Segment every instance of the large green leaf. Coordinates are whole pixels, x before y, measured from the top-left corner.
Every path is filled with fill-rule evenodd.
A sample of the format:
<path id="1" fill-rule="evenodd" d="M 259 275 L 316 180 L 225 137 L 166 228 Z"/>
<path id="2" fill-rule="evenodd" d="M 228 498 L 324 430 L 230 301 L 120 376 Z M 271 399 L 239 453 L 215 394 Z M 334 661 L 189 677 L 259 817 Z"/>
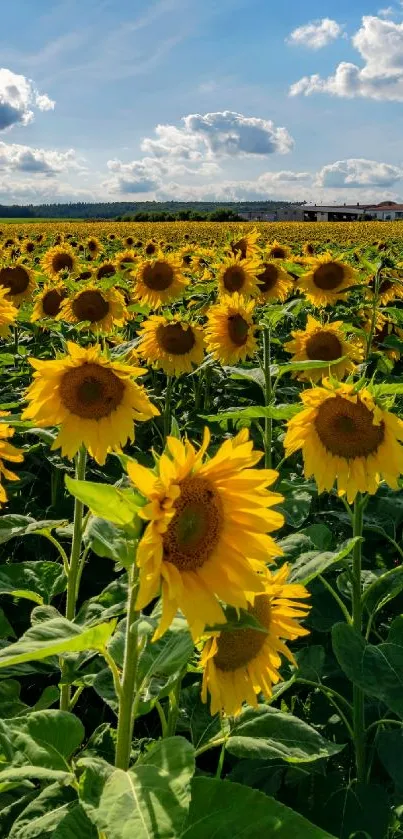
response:
<path id="1" fill-rule="evenodd" d="M 93 515 L 104 519 L 120 526 L 134 526 L 138 511 L 142 504 L 142 498 L 133 489 L 122 489 L 111 485 L 73 479 L 66 475 L 65 480 L 68 491 L 75 497 L 89 507 Z"/>
<path id="2" fill-rule="evenodd" d="M 399 594 L 403 589 L 403 565 L 400 565 L 386 572 L 381 574 L 372 584 L 367 587 L 363 595 L 363 603 L 365 607 L 370 613 L 377 612 L 387 604 L 391 600 Z"/>
<path id="3" fill-rule="evenodd" d="M 174 737 L 157 744 L 143 760 L 127 772 L 118 769 L 107 779 L 101 794 L 98 808 L 90 814 L 99 829 L 104 831 L 109 839 L 176 839 L 180 836 L 187 816 L 190 798 L 190 783 L 194 770 L 194 751 L 190 743 L 181 737 Z"/>
<path id="4" fill-rule="evenodd" d="M 63 567 L 56 562 L 42 561 L 30 561 L 13 564 L 5 564 L 0 567 L 0 594 L 8 594 L 14 596 L 19 596 L 33 601 L 39 604 L 50 602 L 54 596 L 63 592 L 66 586 L 66 578 Z"/>
<path id="5" fill-rule="evenodd" d="M 314 551 L 303 554 L 293 563 L 290 577 L 293 582 L 297 582 L 301 584 L 306 585 L 329 567 L 345 559 L 352 551 L 357 541 L 359 541 L 360 537 L 354 537 L 346 542 L 338 552 L 328 552 L 330 551 L 320 552 Z"/>
<path id="6" fill-rule="evenodd" d="M 197 777 L 193 780 L 191 804 L 188 818 L 185 828 L 176 839 L 206 839 L 210 837 L 217 839 L 273 839 L 325 839 L 336 839 L 327 832 L 309 822 L 299 814 L 259 791 L 225 780 L 217 780 L 210 778 Z"/>
<path id="7" fill-rule="evenodd" d="M 62 787 L 58 784 L 53 784 L 41 792 L 23 811 L 16 820 L 9 834 L 8 839 L 44 839 L 49 836 L 53 839 L 98 839 L 98 832 L 87 816 L 77 799 L 77 794 L 69 787 Z"/>
<path id="8" fill-rule="evenodd" d="M 91 516 L 84 533 L 84 540 L 85 544 L 90 546 L 92 551 L 100 557 L 105 557 L 121 563 L 125 567 L 133 563 L 135 556 L 135 540 L 132 535 L 130 539 L 124 529 L 119 527 L 111 522 L 95 516 Z M 141 525 L 138 519 L 138 532 L 140 532 Z"/>
<path id="9" fill-rule="evenodd" d="M 65 524 L 66 520 L 42 520 L 38 521 L 29 516 L 7 514 L 0 517 L 0 545 L 13 538 L 31 535 L 45 535 L 52 530 Z"/>
<path id="10" fill-rule="evenodd" d="M 332 632 L 333 649 L 340 666 L 349 679 L 366 693 L 384 702 L 390 709 L 403 718 L 403 643 L 383 643 L 376 646 L 367 643 L 357 631 L 347 624 L 339 623 L 334 626 Z"/>
<path id="11" fill-rule="evenodd" d="M 261 706 L 256 710 L 249 710 L 245 711 L 233 728 L 226 745 L 228 751 L 240 758 L 253 758 L 257 759 L 280 758 L 290 763 L 308 763 L 323 758 L 327 758 L 341 751 L 344 746 L 326 740 L 313 728 L 298 718 L 288 713 L 283 713 L 276 709 L 269 706 Z"/>
<path id="12" fill-rule="evenodd" d="M 68 760 L 81 744 L 85 733 L 82 723 L 74 714 L 59 710 L 45 710 L 33 712 L 23 718 L 9 720 L 9 735 L 14 749 L 23 756 L 24 762 L 34 765 L 69 771 Z"/>
<path id="13" fill-rule="evenodd" d="M 250 420 L 267 418 L 271 418 L 277 420 L 284 420 L 289 419 L 299 412 L 300 408 L 296 405 L 290 404 L 291 405 L 273 406 L 255 406 L 244 408 L 231 408 L 226 411 L 213 415 L 201 415 L 201 418 L 209 422 L 221 422 L 225 420 Z"/>
<path id="14" fill-rule="evenodd" d="M 101 650 L 107 645 L 116 625 L 115 619 L 84 630 L 61 617 L 56 618 L 34 625 L 15 643 L 0 650 L 0 668 L 43 659 L 52 656 L 80 652 L 92 649 Z"/>

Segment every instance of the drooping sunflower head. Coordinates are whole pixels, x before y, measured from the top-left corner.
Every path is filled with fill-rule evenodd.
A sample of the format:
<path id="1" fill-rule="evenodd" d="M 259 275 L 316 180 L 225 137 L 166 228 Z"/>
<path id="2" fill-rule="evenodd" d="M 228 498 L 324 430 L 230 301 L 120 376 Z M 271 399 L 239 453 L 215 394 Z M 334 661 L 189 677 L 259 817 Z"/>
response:
<path id="1" fill-rule="evenodd" d="M 62 273 L 66 273 L 71 274 L 77 271 L 78 261 L 74 249 L 67 243 L 62 245 L 57 245 L 48 249 L 45 253 L 42 259 L 42 266 L 45 273 L 52 279 L 59 279 Z"/>
<path id="2" fill-rule="evenodd" d="M 294 282 L 292 277 L 279 265 L 274 261 L 269 262 L 263 262 L 258 269 L 257 278 L 257 283 L 260 300 L 267 302 L 271 300 L 276 301 L 284 302 L 294 289 Z"/>
<path id="3" fill-rule="evenodd" d="M 253 257 L 257 251 L 257 245 L 260 235 L 256 229 L 253 229 L 247 233 L 243 234 L 237 239 L 230 243 L 230 249 L 233 255 L 241 257 L 239 258 L 244 259 L 248 257 Z"/>
<path id="4" fill-rule="evenodd" d="M 18 310 L 11 300 L 8 297 L 8 291 L 6 287 L 0 287 L 0 337 L 5 338 L 9 336 L 10 327 L 14 324 L 18 314 Z"/>
<path id="5" fill-rule="evenodd" d="M 331 373 L 333 377 L 340 379 L 356 370 L 356 364 L 363 360 L 364 349 L 362 342 L 350 336 L 347 340 L 345 329 L 342 321 L 322 324 L 309 315 L 308 316 L 306 329 L 292 332 L 292 340 L 284 344 L 284 349 L 293 356 L 291 361 L 295 362 L 306 361 L 313 361 L 334 362 L 340 359 L 339 364 L 332 364 Z M 324 375 L 324 369 L 312 368 L 295 373 L 296 377 L 301 380 L 310 380 L 317 383 Z"/>
<path id="6" fill-rule="evenodd" d="M 8 498 L 2 483 L 3 477 L 10 481 L 18 481 L 19 479 L 17 475 L 6 467 L 4 461 L 15 463 L 23 461 L 23 452 L 15 447 L 7 441 L 14 436 L 15 429 L 9 426 L 3 418 L 8 416 L 8 412 L 4 411 L 0 411 L 0 497 L 0 507 L 7 502 Z"/>
<path id="7" fill-rule="evenodd" d="M 135 280 L 134 295 L 139 302 L 148 305 L 155 310 L 165 304 L 182 296 L 189 282 L 183 274 L 178 260 L 172 255 L 165 255 L 160 253 L 153 259 L 142 260 L 138 265 L 132 275 Z"/>
<path id="8" fill-rule="evenodd" d="M 95 276 L 98 281 L 112 277 L 116 272 L 116 265 L 111 260 L 106 260 L 99 265 L 96 269 Z"/>
<path id="9" fill-rule="evenodd" d="M 378 296 L 378 301 L 380 305 L 385 306 L 394 300 L 401 299 L 403 298 L 403 269 L 398 267 L 391 269 L 383 274 L 380 282 Z M 375 278 L 372 278 L 369 283 L 367 292 L 367 296 L 371 299 L 374 299 L 375 289 Z"/>
<path id="10" fill-rule="evenodd" d="M 339 494 L 346 494 L 350 503 L 354 500 L 358 492 L 374 494 L 383 478 L 393 489 L 398 489 L 398 478 L 403 472 L 403 448 L 400 443 L 403 438 L 403 422 L 394 415 L 378 406 L 370 392 L 366 388 L 355 392 L 354 385 L 337 383 L 333 380 L 324 379 L 321 386 L 300 394 L 305 408 L 289 421 L 284 443 L 287 456 L 302 448 L 305 476 L 314 476 L 319 492 L 330 491 L 336 481 Z"/>
<path id="11" fill-rule="evenodd" d="M 278 556 L 279 550 L 269 533 L 282 526 L 283 517 L 271 509 L 282 497 L 266 489 L 277 478 L 277 472 L 253 469 L 263 454 L 254 451 L 246 430 L 223 443 L 216 455 L 204 463 L 203 459 L 209 443 L 209 434 L 206 428 L 202 447 L 198 452 L 190 442 L 168 437 L 166 450 L 159 460 L 157 474 L 131 461 L 127 467 L 131 480 L 148 501 L 139 514 L 148 522 L 138 548 L 137 561 L 140 573 L 140 586 L 136 608 L 142 609 L 156 596 L 162 586 L 163 609 L 161 623 L 155 637 L 160 637 L 170 625 L 179 607 L 184 613 L 194 638 L 198 638 L 206 626 L 225 622 L 225 616 L 218 599 L 235 606 L 247 608 L 248 597 L 253 600 L 254 593 L 265 590 L 257 569 L 264 567 L 270 557 Z"/>
<path id="12" fill-rule="evenodd" d="M 219 303 L 208 309 L 207 326 L 205 331 L 207 351 L 212 353 L 213 357 L 222 364 L 234 364 L 254 355 L 257 349 L 256 329 L 253 319 L 254 301 L 246 300 L 240 295 L 223 296 Z"/>
<path id="13" fill-rule="evenodd" d="M 222 261 L 214 266 L 217 272 L 217 278 L 220 294 L 228 295 L 235 294 L 240 294 L 245 297 L 255 296 L 258 290 L 257 283 L 257 275 L 260 264 L 258 260 L 243 258 L 238 254 L 235 256 L 225 257 Z"/>
<path id="14" fill-rule="evenodd" d="M 281 680 L 280 668 L 282 655 L 295 665 L 295 659 L 285 643 L 308 634 L 299 621 L 309 613 L 309 606 L 303 601 L 310 596 L 305 586 L 287 583 L 289 571 L 286 563 L 278 572 L 265 574 L 265 591 L 256 595 L 247 612 L 259 623 L 259 628 L 240 628 L 236 628 L 213 633 L 204 645 L 200 664 L 203 669 L 202 700 L 206 702 L 210 693 L 212 715 L 223 712 L 232 716 L 240 714 L 244 701 L 254 708 L 258 705 L 257 695 L 261 693 L 269 700 L 272 695 L 272 687 Z"/>
<path id="15" fill-rule="evenodd" d="M 141 340 L 137 348 L 140 357 L 149 365 L 162 370 L 169 376 L 178 376 L 184 373 L 190 373 L 194 367 L 202 363 L 204 351 L 203 332 L 201 327 L 184 320 L 178 315 L 173 318 L 154 315 L 147 320 L 143 321 L 139 335 Z"/>
<path id="16" fill-rule="evenodd" d="M 33 311 L 31 317 L 31 321 L 34 322 L 47 318 L 56 318 L 60 311 L 61 304 L 67 295 L 67 291 L 66 286 L 62 283 L 57 284 L 49 284 L 45 285 L 39 294 L 35 298 Z"/>
<path id="17" fill-rule="evenodd" d="M 349 286 L 356 285 L 359 281 L 359 276 L 355 270 L 349 265 L 335 258 L 329 253 L 317 257 L 313 263 L 311 269 L 300 278 L 299 285 L 302 291 L 311 303 L 318 306 L 326 305 L 335 302 L 340 299 L 344 299 Z"/>
<path id="18" fill-rule="evenodd" d="M 134 422 L 148 420 L 159 413 L 150 401 L 144 388 L 137 384 L 133 379 L 144 374 L 144 370 L 110 358 L 103 353 L 99 345 L 83 348 L 68 341 L 68 354 L 60 359 L 45 361 L 29 359 L 35 370 L 33 381 L 27 391 L 28 406 L 23 415 L 25 419 L 32 419 L 41 427 L 60 426 L 59 433 L 52 446 L 53 450 L 61 447 L 62 455 L 72 459 L 83 444 L 99 464 L 104 464 L 108 452 L 120 452 L 123 445 L 134 439 Z"/>
<path id="19" fill-rule="evenodd" d="M 103 289 L 94 285 L 87 285 L 62 302 L 57 319 L 63 321 L 71 323 L 78 323 L 87 322 L 92 331 L 106 334 L 112 331 L 115 326 L 122 326 L 128 318 L 123 296 L 115 289 Z"/>
<path id="20" fill-rule="evenodd" d="M 265 254 L 269 260 L 284 260 L 288 259 L 291 255 L 291 249 L 287 246 L 283 245 L 276 240 L 275 240 L 270 244 L 268 245 L 265 251 Z"/>
<path id="21" fill-rule="evenodd" d="M 34 276 L 33 271 L 23 264 L 17 263 L 18 264 L 7 265 L 0 267 L 0 288 L 6 289 L 6 297 L 16 305 L 20 305 L 25 300 L 29 300 L 36 287 L 36 282 Z"/>

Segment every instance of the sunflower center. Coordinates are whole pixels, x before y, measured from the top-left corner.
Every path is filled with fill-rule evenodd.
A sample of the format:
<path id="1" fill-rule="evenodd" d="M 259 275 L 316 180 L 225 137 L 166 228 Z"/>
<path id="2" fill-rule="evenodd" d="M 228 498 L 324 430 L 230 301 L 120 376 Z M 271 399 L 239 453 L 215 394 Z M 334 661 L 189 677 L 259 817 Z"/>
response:
<path id="1" fill-rule="evenodd" d="M 280 246 L 274 246 L 270 251 L 270 256 L 275 259 L 285 259 L 287 255 L 287 254 L 284 248 Z"/>
<path id="2" fill-rule="evenodd" d="M 257 275 L 257 279 L 260 290 L 264 293 L 269 291 L 273 289 L 277 283 L 278 277 L 279 272 L 277 267 L 271 264 L 264 264 L 264 271 Z"/>
<path id="3" fill-rule="evenodd" d="M 181 571 L 193 571 L 203 566 L 209 558 L 219 542 L 223 526 L 223 507 L 221 499 L 213 484 L 206 478 L 196 476 L 185 479 L 180 486 L 180 495 L 174 505 L 175 514 L 163 538 L 163 550 L 164 560 L 171 563 Z"/>
<path id="4" fill-rule="evenodd" d="M 249 326 L 248 322 L 238 313 L 228 317 L 228 333 L 232 343 L 238 346 L 244 346 L 248 338 Z"/>
<path id="5" fill-rule="evenodd" d="M 29 241 L 26 245 L 26 252 L 29 253 L 33 252 L 35 248 L 35 247 L 34 243 L 30 242 Z"/>
<path id="6" fill-rule="evenodd" d="M 127 237 L 125 241 L 128 246 L 132 246 L 134 244 L 134 240 L 131 236 Z"/>
<path id="7" fill-rule="evenodd" d="M 245 282 L 245 273 L 242 267 L 238 265 L 228 266 L 224 272 L 223 277 L 223 284 L 226 290 L 232 293 L 240 290 L 243 286 Z"/>
<path id="8" fill-rule="evenodd" d="M 54 255 L 52 259 L 52 267 L 54 271 L 58 273 L 63 270 L 71 271 L 74 265 L 74 261 L 72 255 L 66 252 L 62 252 Z"/>
<path id="9" fill-rule="evenodd" d="M 111 263 L 104 263 L 106 264 L 100 266 L 97 272 L 97 277 L 99 280 L 103 278 L 108 278 L 114 275 L 115 273 L 115 266 Z"/>
<path id="10" fill-rule="evenodd" d="M 97 244 L 94 240 L 90 240 L 87 244 L 88 250 L 91 251 L 96 251 L 97 249 Z"/>
<path id="11" fill-rule="evenodd" d="M 233 631 L 223 631 L 217 639 L 218 650 L 214 658 L 215 665 L 220 671 L 230 672 L 246 666 L 259 654 L 267 638 L 267 634 L 262 631 L 251 629 L 237 629 Z M 256 595 L 254 606 L 250 606 L 248 610 L 265 629 L 269 630 L 271 621 L 271 601 L 268 594 Z"/>
<path id="12" fill-rule="evenodd" d="M 314 254 L 315 250 L 313 245 L 311 243 L 307 243 L 305 246 L 305 252 L 310 255 Z"/>
<path id="13" fill-rule="evenodd" d="M 92 323 L 102 320 L 109 313 L 109 303 L 98 290 L 87 290 L 80 293 L 72 303 L 72 309 L 75 316 L 79 321 L 88 321 Z"/>
<path id="14" fill-rule="evenodd" d="M 16 266 L 12 267 L 11 266 L 0 269 L 0 285 L 8 289 L 13 296 L 25 292 L 29 285 L 29 275 L 22 266 Z"/>
<path id="15" fill-rule="evenodd" d="M 316 432 L 327 451 L 336 456 L 351 459 L 362 457 L 367 457 L 376 452 L 384 439 L 385 429 L 383 421 L 378 425 L 374 425 L 372 412 L 358 399 L 356 404 L 340 396 L 328 399 L 319 406 L 315 422 Z"/>
<path id="16" fill-rule="evenodd" d="M 153 255 L 156 251 L 156 245 L 153 243 L 148 243 L 145 248 L 145 253 L 148 255 Z"/>
<path id="17" fill-rule="evenodd" d="M 63 404 L 71 413 L 83 419 L 99 420 L 112 414 L 118 407 L 122 401 L 125 389 L 124 383 L 110 370 L 93 363 L 86 363 L 81 366 L 70 369 L 64 373 L 60 385 L 60 397 Z"/>
<path id="18" fill-rule="evenodd" d="M 318 331 L 307 340 L 306 345 L 306 352 L 308 359 L 322 361 L 332 361 L 341 358 L 343 354 L 342 349 L 342 345 L 337 336 L 327 331 Z"/>
<path id="19" fill-rule="evenodd" d="M 166 325 L 159 325 L 157 332 L 157 339 L 160 344 L 167 353 L 175 355 L 183 355 L 191 351 L 195 344 L 195 340 L 194 333 L 191 327 L 185 328 L 181 323 L 171 323 Z"/>
<path id="20" fill-rule="evenodd" d="M 66 294 L 64 292 L 54 289 L 50 289 L 43 297 L 42 302 L 42 306 L 44 314 L 48 316 L 52 317 L 56 316 L 59 312 L 61 303 Z"/>
<path id="21" fill-rule="evenodd" d="M 174 271 L 170 264 L 162 260 L 158 260 L 153 264 L 148 264 L 144 266 L 143 273 L 143 281 L 147 288 L 157 291 L 163 291 L 167 289 L 172 285 L 174 278 Z"/>
<path id="22" fill-rule="evenodd" d="M 325 263 L 316 268 L 314 272 L 314 283 L 317 288 L 324 290 L 333 290 L 343 283 L 344 277 L 344 270 L 342 266 L 334 262 L 328 262 L 330 263 Z"/>
<path id="23" fill-rule="evenodd" d="M 241 239 L 231 245 L 231 249 L 234 254 L 240 253 L 242 258 L 246 258 L 247 254 L 247 250 L 248 244 L 247 240 L 245 238 L 241 238 Z"/>
<path id="24" fill-rule="evenodd" d="M 394 284 L 391 280 L 386 279 L 381 282 L 380 289 L 379 289 L 381 294 L 385 293 L 386 292 L 393 288 Z"/>

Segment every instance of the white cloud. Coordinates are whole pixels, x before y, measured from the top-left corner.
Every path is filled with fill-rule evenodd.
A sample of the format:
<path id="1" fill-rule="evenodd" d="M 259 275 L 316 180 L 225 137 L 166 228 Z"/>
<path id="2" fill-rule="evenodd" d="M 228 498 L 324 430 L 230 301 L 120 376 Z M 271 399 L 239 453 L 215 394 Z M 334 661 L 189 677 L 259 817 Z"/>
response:
<path id="1" fill-rule="evenodd" d="M 365 159 L 352 159 L 341 160 L 325 166 L 319 171 L 316 178 L 315 185 L 323 187 L 339 188 L 344 187 L 354 188 L 359 187 L 390 187 L 403 178 L 403 169 L 397 166 Z"/>
<path id="2" fill-rule="evenodd" d="M 52 150 L 38 149 L 23 145 L 15 144 L 6 144 L 0 140 L 0 170 L 24 172 L 44 174 L 51 176 L 72 169 L 83 169 L 80 164 L 73 149 L 63 152 Z"/>
<path id="3" fill-rule="evenodd" d="M 309 95 L 313 93 L 327 93 L 341 97 L 365 97 L 380 100 L 403 101 L 403 23 L 397 23 L 374 16 L 364 16 L 360 28 L 351 40 L 364 62 L 362 67 L 350 62 L 341 62 L 336 68 L 334 74 L 326 78 L 322 78 L 317 74 L 304 77 L 290 87 L 290 96 Z"/>
<path id="4" fill-rule="evenodd" d="M 323 48 L 342 35 L 343 27 L 334 20 L 327 18 L 323 18 L 298 27 L 292 31 L 286 42 L 292 45 L 301 45 L 316 50 Z"/>
<path id="5" fill-rule="evenodd" d="M 53 109 L 55 104 L 46 94 L 39 94 L 35 88 L 32 81 L 21 75 L 16 74 L 5 68 L 0 68 L 0 131 L 5 130 L 16 124 L 20 124 L 25 125 L 32 121 L 34 113 L 31 107 L 36 105 L 40 110 L 46 110 Z"/>
<path id="6" fill-rule="evenodd" d="M 112 194 L 145 194 L 153 192 L 161 186 L 161 169 L 153 159 L 145 158 L 141 160 L 136 160 L 129 163 L 124 163 L 117 159 L 111 160 L 107 162 L 107 167 L 112 174 L 111 178 L 107 179 L 104 183 L 105 188 Z"/>

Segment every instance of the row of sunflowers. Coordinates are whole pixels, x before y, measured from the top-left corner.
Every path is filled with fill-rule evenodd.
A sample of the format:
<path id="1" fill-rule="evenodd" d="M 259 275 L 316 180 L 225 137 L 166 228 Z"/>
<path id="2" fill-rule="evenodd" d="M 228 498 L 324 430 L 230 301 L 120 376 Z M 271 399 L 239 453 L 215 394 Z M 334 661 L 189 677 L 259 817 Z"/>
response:
<path id="1" fill-rule="evenodd" d="M 53 811 L 67 788 L 80 815 L 82 836 L 125 837 L 126 815 L 111 806 L 132 774 L 143 791 L 140 767 L 149 760 L 172 782 L 171 759 L 189 763 L 214 783 L 240 782 L 267 814 L 301 837 L 346 837 L 365 830 L 374 839 L 400 835 L 400 779 L 389 753 L 403 709 L 396 696 L 401 682 L 394 655 L 402 655 L 403 632 L 397 610 L 403 589 L 400 498 L 403 452 L 401 353 L 403 349 L 403 258 L 398 223 L 341 225 L 67 224 L 4 226 L 0 233 L 0 358 L 2 381 L 0 437 L 0 543 L 4 544 L 0 576 L 2 645 L 0 653 L 8 730 L 0 777 L 6 787 L 9 837 L 24 837 L 26 780 L 36 778 L 35 803 L 54 779 Z M 72 728 L 85 721 L 86 733 L 65 756 L 63 769 L 70 779 L 52 776 L 58 727 Z M 42 743 L 45 726 L 50 750 L 36 769 L 33 744 L 21 748 L 16 720 L 22 714 L 27 737 Z M 196 815 L 190 806 L 186 839 L 196 838 Z M 141 803 L 141 823 L 153 822 L 149 802 Z M 87 787 L 100 785 L 96 803 Z M 42 698 L 44 673 L 49 683 Z"/>

